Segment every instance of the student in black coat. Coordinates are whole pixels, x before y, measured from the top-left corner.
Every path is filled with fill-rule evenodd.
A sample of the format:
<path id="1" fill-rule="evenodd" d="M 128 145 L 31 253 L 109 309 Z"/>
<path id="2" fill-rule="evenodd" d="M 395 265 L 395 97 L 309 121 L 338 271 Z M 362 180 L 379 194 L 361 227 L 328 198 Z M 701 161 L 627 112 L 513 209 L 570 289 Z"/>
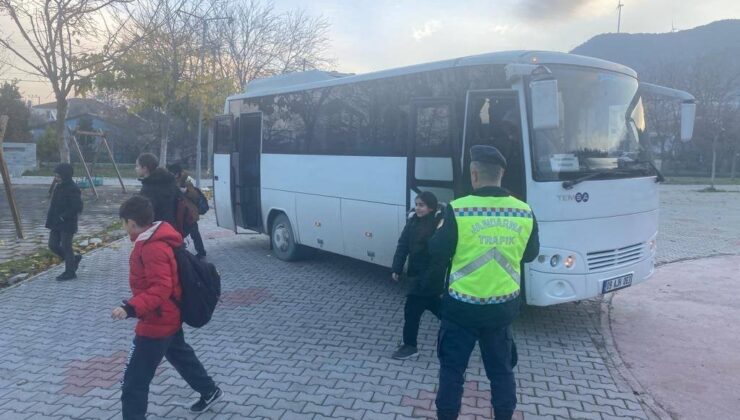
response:
<path id="1" fill-rule="evenodd" d="M 399 239 L 392 267 L 392 279 L 398 282 L 407 258 L 408 262 L 407 276 L 411 284 L 406 301 L 404 311 L 403 345 L 391 356 L 397 359 L 405 359 L 418 355 L 417 346 L 417 338 L 420 321 L 424 312 L 428 310 L 439 318 L 440 297 L 444 290 L 444 279 L 446 272 L 446 263 L 442 261 L 436 261 L 431 258 L 428 249 L 428 241 L 434 233 L 441 214 L 437 209 L 438 201 L 435 195 L 430 192 L 426 191 L 417 196 L 415 202 L 415 210 L 410 214 L 406 225 Z"/>
<path id="2" fill-rule="evenodd" d="M 143 153 L 137 159 L 135 168 L 142 184 L 140 194 L 148 198 L 152 203 L 154 210 L 154 221 L 165 221 L 169 223 L 173 226 L 177 226 L 176 219 L 176 214 L 177 200 L 179 192 L 175 178 L 171 173 L 164 168 L 159 168 L 159 161 L 157 157 L 150 153 Z"/>
<path id="3" fill-rule="evenodd" d="M 65 271 L 56 279 L 60 281 L 76 279 L 76 272 L 82 257 L 74 254 L 72 243 L 73 237 L 78 228 L 78 217 L 83 209 L 83 203 L 81 197 L 81 192 L 73 180 L 73 168 L 70 164 L 62 163 L 56 167 L 54 171 L 55 175 L 45 227 L 51 230 L 48 245 L 49 249 L 65 261 Z"/>

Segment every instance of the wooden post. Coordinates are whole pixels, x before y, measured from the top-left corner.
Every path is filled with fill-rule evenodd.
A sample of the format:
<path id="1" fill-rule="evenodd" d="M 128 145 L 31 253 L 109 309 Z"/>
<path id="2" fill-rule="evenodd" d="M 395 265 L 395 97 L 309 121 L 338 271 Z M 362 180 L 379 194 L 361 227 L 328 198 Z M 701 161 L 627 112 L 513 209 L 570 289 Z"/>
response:
<path id="1" fill-rule="evenodd" d="M 2 115 L 4 116 L 0 116 L 0 173 L 2 177 L 11 212 L 14 222 L 18 239 L 24 239 L 20 216 L 15 199 L 10 177 L 4 157 L 2 146 L 6 129 L 7 128 L 8 116 Z"/>
<path id="2" fill-rule="evenodd" d="M 120 183 L 125 194 L 127 192 L 123 182 L 122 177 L 116 163 L 111 150 L 107 141 L 107 135 L 101 130 L 96 132 L 78 131 L 74 132 L 78 135 L 83 135 L 101 137 L 106 148 L 109 157 L 113 165 Z"/>
<path id="3" fill-rule="evenodd" d="M 99 197 L 92 178 L 78 143 L 76 137 L 75 133 L 68 128 L 68 132 L 70 136 L 77 151 L 88 179 L 91 187 L 96 199 L 100 198 Z"/>
<path id="4" fill-rule="evenodd" d="M 122 180 L 122 177 L 116 163 L 111 150 L 107 141 L 107 136 L 102 131 L 100 135 L 101 136 L 104 144 L 108 153 L 110 159 L 113 165 L 123 191 L 125 193 L 127 192 L 124 184 Z"/>

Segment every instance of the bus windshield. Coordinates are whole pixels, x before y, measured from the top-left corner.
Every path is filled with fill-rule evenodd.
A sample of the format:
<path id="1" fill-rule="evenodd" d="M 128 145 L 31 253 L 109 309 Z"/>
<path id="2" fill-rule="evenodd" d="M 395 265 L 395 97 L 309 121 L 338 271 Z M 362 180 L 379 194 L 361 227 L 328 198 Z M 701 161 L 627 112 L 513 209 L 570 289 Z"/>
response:
<path id="1" fill-rule="evenodd" d="M 551 69 L 558 82 L 560 109 L 560 127 L 556 129 L 534 130 L 532 137 L 533 174 L 536 181 L 572 180 L 588 175 L 590 179 L 627 177 L 644 175 L 649 166 L 647 162 L 642 161 L 637 130 L 644 127 L 641 102 L 636 99 L 638 81 L 632 77 L 613 72 L 552 66 Z"/>

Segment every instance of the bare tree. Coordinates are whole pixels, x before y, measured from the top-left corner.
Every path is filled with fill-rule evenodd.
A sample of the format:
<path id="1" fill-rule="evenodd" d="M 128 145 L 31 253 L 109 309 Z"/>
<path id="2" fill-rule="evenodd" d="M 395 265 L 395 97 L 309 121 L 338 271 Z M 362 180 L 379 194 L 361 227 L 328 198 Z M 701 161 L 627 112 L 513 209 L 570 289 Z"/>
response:
<path id="1" fill-rule="evenodd" d="M 235 1 L 224 3 L 219 14 L 233 17 L 233 24 L 222 23 L 214 28 L 222 46 L 217 51 L 216 59 L 224 77 L 233 77 L 242 91 L 252 79 L 294 71 L 319 68 L 330 65 L 332 61 L 327 56 L 329 23 L 325 18 L 308 15 L 304 10 L 298 10 L 280 14 L 275 11 L 272 2 L 263 3 L 259 0 Z"/>
<path id="2" fill-rule="evenodd" d="M 279 73 L 284 73 L 309 69 L 321 68 L 333 62 L 324 55 L 328 45 L 328 32 L 330 25 L 323 17 L 312 17 L 303 10 L 295 10 L 282 15 L 278 32 L 281 36 L 278 41 L 280 46 L 278 60 L 280 66 Z"/>
<path id="3" fill-rule="evenodd" d="M 61 161 L 70 162 L 69 149 L 65 140 L 65 121 L 68 105 L 67 98 L 73 92 L 84 90 L 90 86 L 92 77 L 107 68 L 114 59 L 124 53 L 125 49 L 120 46 L 119 39 L 126 24 L 126 19 L 118 19 L 116 25 L 110 25 L 107 19 L 111 11 L 125 17 L 127 0 L 0 0 L 0 12 L 10 17 L 15 35 L 7 32 L 0 39 L 0 45 L 8 51 L 5 64 L 29 75 L 37 76 L 48 80 L 56 100 L 56 133 Z"/>
<path id="4" fill-rule="evenodd" d="M 102 90 L 111 90 L 123 93 L 132 103 L 141 107 L 153 107 L 164 115 L 160 123 L 160 164 L 165 165 L 167 160 L 171 120 L 174 104 L 192 91 L 191 78 L 196 72 L 200 42 L 193 16 L 204 5 L 204 1 L 172 0 L 143 0 L 130 20 L 128 33 L 124 42 L 134 44 L 129 54 L 115 61 L 115 66 L 96 80 L 96 87 Z"/>
<path id="5" fill-rule="evenodd" d="M 686 90 L 694 95 L 697 100 L 696 125 L 693 142 L 702 155 L 710 153 L 711 169 L 710 189 L 714 189 L 714 179 L 717 173 L 718 161 L 728 161 L 730 166 L 734 165 L 733 157 L 740 146 L 740 137 L 732 127 L 737 127 L 740 122 L 740 101 L 738 95 L 740 84 L 740 66 L 734 61 L 726 58 L 732 55 L 724 51 L 715 51 L 704 54 L 693 59 L 659 63 L 641 74 L 643 78 L 655 83 Z M 650 131 L 657 131 L 663 141 L 672 136 L 677 137 L 678 128 L 677 121 L 678 109 L 676 105 L 663 103 L 650 97 L 647 114 Z M 664 151 L 664 142 L 660 149 Z"/>
<path id="6" fill-rule="evenodd" d="M 740 65 L 728 63 L 725 52 L 720 51 L 703 55 L 697 58 L 688 72 L 686 81 L 687 87 L 695 96 L 698 102 L 697 115 L 698 128 L 704 135 L 706 140 L 711 139 L 711 150 L 712 156 L 710 190 L 714 190 L 718 155 L 718 149 L 721 143 L 728 139 L 728 128 L 734 125 L 735 121 L 738 117 L 738 105 L 732 95 L 740 85 Z"/>

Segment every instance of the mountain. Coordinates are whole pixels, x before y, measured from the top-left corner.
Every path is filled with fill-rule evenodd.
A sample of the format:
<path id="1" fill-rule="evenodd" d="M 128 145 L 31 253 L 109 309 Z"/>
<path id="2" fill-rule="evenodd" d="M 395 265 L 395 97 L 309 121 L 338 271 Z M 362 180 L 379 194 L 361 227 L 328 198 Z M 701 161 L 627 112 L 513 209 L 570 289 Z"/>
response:
<path id="1" fill-rule="evenodd" d="M 652 34 L 642 33 L 638 34 L 614 33 L 598 35 L 572 50 L 571 53 L 604 59 L 626 65 L 645 75 L 651 74 L 654 69 L 667 65 L 688 65 L 703 55 L 715 53 L 724 53 L 728 60 L 740 61 L 740 20 L 722 20 L 691 29 L 667 33 Z"/>

